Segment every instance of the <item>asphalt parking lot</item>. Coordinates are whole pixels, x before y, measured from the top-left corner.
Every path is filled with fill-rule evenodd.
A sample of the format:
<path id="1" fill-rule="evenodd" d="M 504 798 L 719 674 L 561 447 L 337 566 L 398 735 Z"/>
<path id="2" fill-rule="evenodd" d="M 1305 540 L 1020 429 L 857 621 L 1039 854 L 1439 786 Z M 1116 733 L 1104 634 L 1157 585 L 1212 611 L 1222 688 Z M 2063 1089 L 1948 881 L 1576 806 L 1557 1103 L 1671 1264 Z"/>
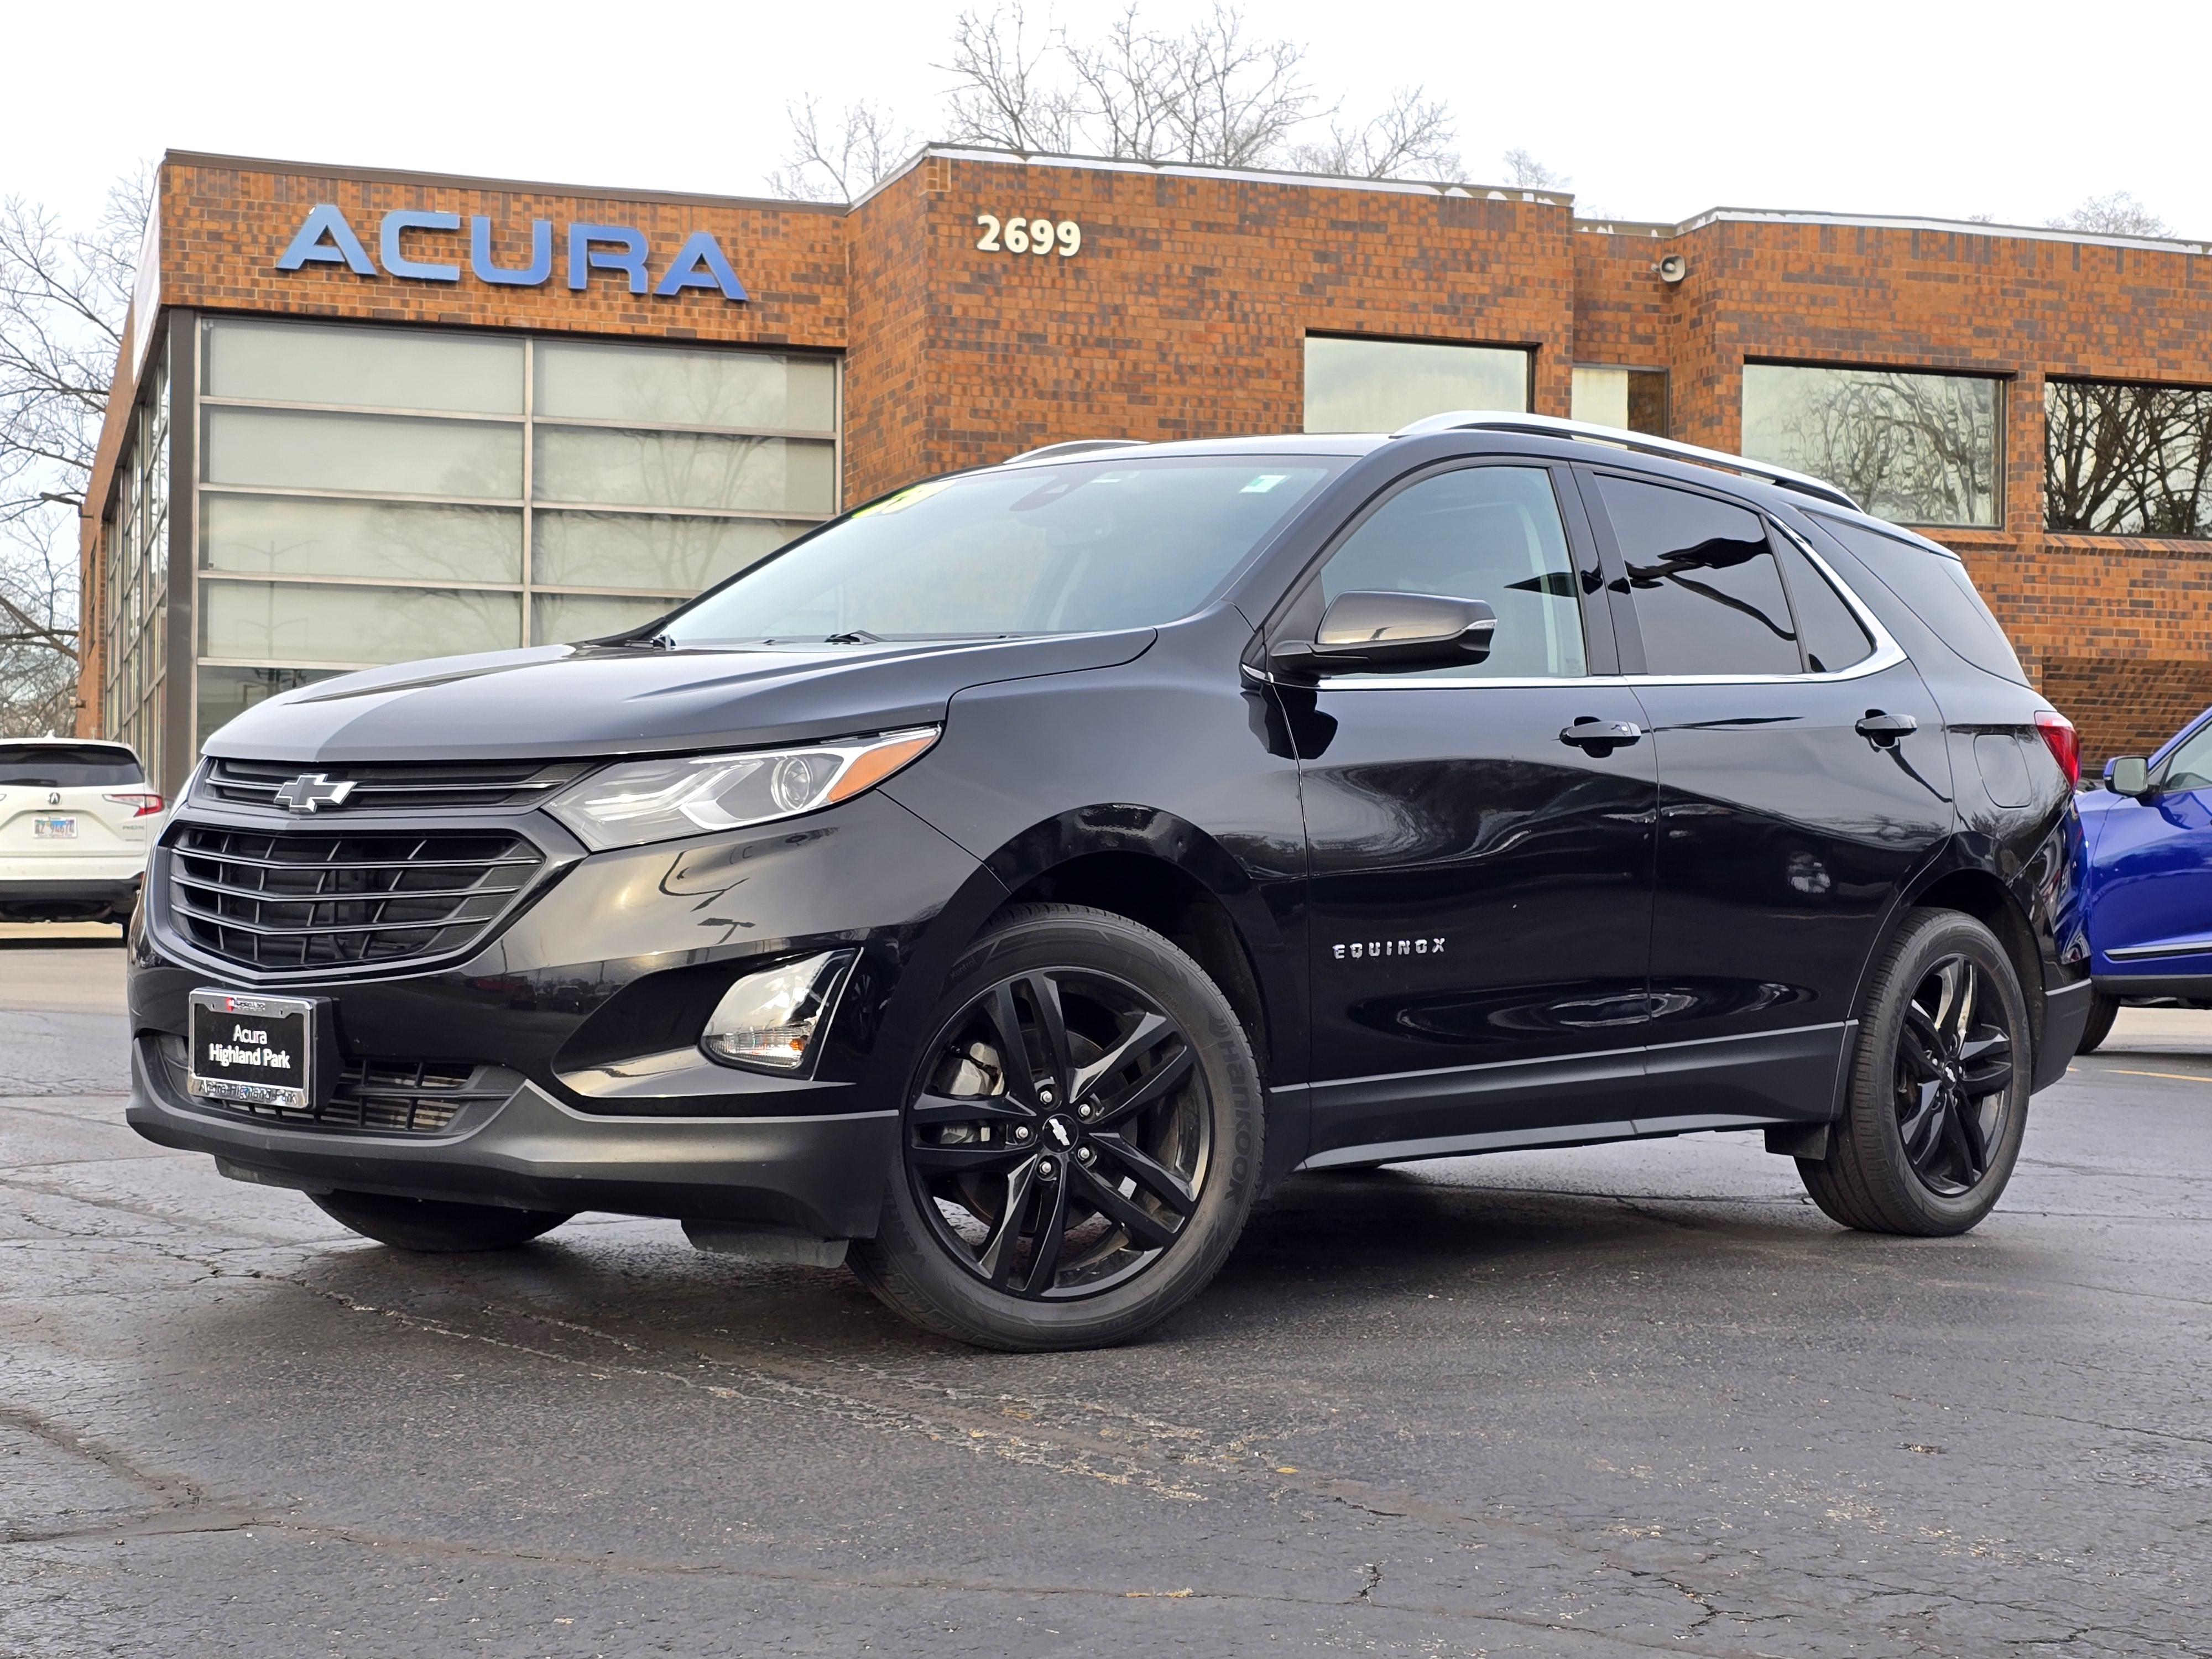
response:
<path id="1" fill-rule="evenodd" d="M 469 1258 L 407 1258 L 347 1235 L 295 1194 L 234 1184 L 124 1129 L 119 951 L 97 937 L 61 941 L 15 931 L 0 959 L 0 1655 L 1267 1654 L 2203 1655 L 2212 1528 L 2212 1016 L 2127 1013 L 2111 1046 L 2037 1101 L 2021 1168 L 1997 1214 L 1966 1240 L 1914 1243 L 1844 1234 L 1808 1206 L 1788 1164 L 1736 1134 L 1562 1153 L 1523 1153 L 1293 1182 L 1261 1218 L 1214 1287 L 1147 1342 L 1109 1352 L 1011 1358 L 957 1348 L 902 1325 L 842 1272 L 758 1267 L 692 1252 L 674 1224 L 586 1216 L 522 1251 Z"/>

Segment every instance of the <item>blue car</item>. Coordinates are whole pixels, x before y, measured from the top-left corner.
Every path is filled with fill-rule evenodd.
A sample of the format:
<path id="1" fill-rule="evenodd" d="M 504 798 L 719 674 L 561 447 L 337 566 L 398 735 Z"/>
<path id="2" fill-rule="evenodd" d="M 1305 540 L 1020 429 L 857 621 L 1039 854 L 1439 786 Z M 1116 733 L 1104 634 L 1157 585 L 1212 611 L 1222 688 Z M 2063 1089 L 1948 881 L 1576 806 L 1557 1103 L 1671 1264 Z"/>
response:
<path id="1" fill-rule="evenodd" d="M 2161 1002 L 2212 1008 L 2212 709 L 2207 709 L 2148 757 L 2122 757 L 2106 763 L 2104 787 L 2078 796 L 2088 869 L 2084 888 L 2094 988 L 2092 1012 L 2076 1052 L 2088 1052 L 2102 1042 L 2123 1005 Z"/>

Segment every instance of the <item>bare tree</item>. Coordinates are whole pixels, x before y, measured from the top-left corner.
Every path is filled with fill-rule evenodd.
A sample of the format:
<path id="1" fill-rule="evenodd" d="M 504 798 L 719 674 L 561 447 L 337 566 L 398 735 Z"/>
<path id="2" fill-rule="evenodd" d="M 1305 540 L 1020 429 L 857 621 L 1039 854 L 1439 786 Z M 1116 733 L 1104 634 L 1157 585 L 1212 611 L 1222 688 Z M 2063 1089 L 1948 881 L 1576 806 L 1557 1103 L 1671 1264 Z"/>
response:
<path id="1" fill-rule="evenodd" d="M 1306 118 L 1315 100 L 1301 77 L 1304 49 L 1285 40 L 1257 42 L 1245 36 L 1241 14 L 1217 1 L 1210 17 L 1194 25 L 1181 42 L 1175 90 L 1179 108 L 1180 160 L 1224 167 L 1264 166 L 1279 156 L 1292 130 Z"/>
<path id="2" fill-rule="evenodd" d="M 957 77 L 949 102 L 952 140 L 1024 152 L 1064 153 L 1076 147 L 1077 112 L 1073 94 L 1053 81 L 1061 49 L 1057 34 L 1049 31 L 1042 43 L 1031 38 L 1021 0 L 1015 0 L 985 16 L 963 11 L 956 21 L 951 63 L 941 66 Z"/>
<path id="3" fill-rule="evenodd" d="M 1409 173 L 1443 178 L 1456 167 L 1449 111 L 1418 87 L 1401 89 L 1385 110 L 1365 122 L 1341 120 L 1337 105 L 1322 106 L 1305 78 L 1305 49 L 1290 40 L 1254 35 L 1241 12 L 1224 0 L 1180 34 L 1149 29 L 1132 0 L 1095 37 L 1074 38 L 1063 29 L 1034 30 L 1020 0 L 1006 0 L 989 14 L 963 12 L 955 27 L 951 61 L 942 66 L 956 77 L 949 107 L 952 140 L 1029 152 L 1100 154 L 1114 158 L 1237 167 L 1288 165 L 1308 170 L 1375 176 Z M 1319 121 L 1328 124 L 1323 136 L 1299 143 L 1297 134 Z"/>
<path id="4" fill-rule="evenodd" d="M 1291 152 L 1291 164 L 1303 170 L 1322 173 L 1369 178 L 1418 178 L 1444 181 L 1460 177 L 1461 155 L 1451 146 L 1455 133 L 1448 106 L 1425 97 L 1423 87 L 1398 88 L 1389 107 L 1364 125 L 1348 126 L 1331 118 L 1323 140 L 1300 144 Z"/>
<path id="5" fill-rule="evenodd" d="M 1570 179 L 1550 169 L 1525 148 L 1516 147 L 1504 153 L 1502 159 L 1508 171 L 1508 183 L 1524 189 L 1564 190 L 1571 183 Z"/>
<path id="6" fill-rule="evenodd" d="M 2051 228 L 2100 234 L 2160 237 L 2171 234 L 2166 222 L 2127 191 L 2116 191 L 2102 196 L 2092 196 L 2067 215 L 2046 222 Z"/>
<path id="7" fill-rule="evenodd" d="M 783 165 L 769 175 L 768 185 L 774 194 L 798 200 L 850 202 L 863 195 L 915 150 L 919 141 L 889 110 L 866 101 L 848 104 L 825 124 L 817 100 L 811 94 L 787 106 L 792 131 Z"/>
<path id="8" fill-rule="evenodd" d="M 1109 25 L 1102 40 L 1088 45 L 1061 41 L 1060 49 L 1079 88 L 1073 108 L 1095 131 L 1094 137 L 1084 140 L 1109 156 L 1153 161 L 1189 159 L 1181 153 L 1188 124 L 1183 104 L 1188 93 L 1177 43 L 1139 28 L 1136 4 L 1132 3 Z"/>
<path id="9" fill-rule="evenodd" d="M 72 718 L 77 656 L 76 537 L 151 202 L 153 169 L 148 165 L 112 185 L 100 216 L 88 231 L 68 231 L 51 212 L 16 197 L 0 202 L 0 732 L 66 730 Z"/>

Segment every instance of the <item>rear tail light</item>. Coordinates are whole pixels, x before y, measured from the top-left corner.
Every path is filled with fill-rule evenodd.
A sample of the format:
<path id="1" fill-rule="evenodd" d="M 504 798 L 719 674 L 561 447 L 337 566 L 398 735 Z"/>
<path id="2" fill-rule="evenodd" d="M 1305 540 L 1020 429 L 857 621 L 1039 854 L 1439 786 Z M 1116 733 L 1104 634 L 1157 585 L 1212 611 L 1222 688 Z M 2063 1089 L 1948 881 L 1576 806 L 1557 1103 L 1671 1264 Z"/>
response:
<path id="1" fill-rule="evenodd" d="M 2033 717 L 2040 736 L 2065 776 L 2069 787 L 2078 783 L 2080 774 L 2080 752 L 2078 735 L 2074 725 L 2062 714 L 2051 710 L 2039 710 Z"/>
<path id="2" fill-rule="evenodd" d="M 165 807 L 164 798 L 157 793 L 106 793 L 103 799 L 110 802 L 133 809 L 131 815 L 135 819 L 161 812 Z"/>

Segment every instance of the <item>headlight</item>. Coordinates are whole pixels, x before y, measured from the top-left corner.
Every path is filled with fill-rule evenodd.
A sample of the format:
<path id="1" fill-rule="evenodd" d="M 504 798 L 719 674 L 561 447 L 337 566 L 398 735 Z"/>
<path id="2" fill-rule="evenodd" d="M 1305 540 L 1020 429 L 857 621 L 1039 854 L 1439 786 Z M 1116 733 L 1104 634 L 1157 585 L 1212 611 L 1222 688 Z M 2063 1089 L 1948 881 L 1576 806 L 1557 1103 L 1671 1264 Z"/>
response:
<path id="1" fill-rule="evenodd" d="M 706 1023 L 699 1045 L 709 1058 L 726 1063 L 789 1073 L 803 1067 L 857 953 L 840 950 L 741 977 L 723 996 Z"/>
<path id="2" fill-rule="evenodd" d="M 645 761 L 617 765 L 583 779 L 554 798 L 546 809 L 596 851 L 711 831 L 742 828 L 831 805 L 870 788 L 924 753 L 936 741 L 939 728 L 926 727 L 794 748 Z"/>

